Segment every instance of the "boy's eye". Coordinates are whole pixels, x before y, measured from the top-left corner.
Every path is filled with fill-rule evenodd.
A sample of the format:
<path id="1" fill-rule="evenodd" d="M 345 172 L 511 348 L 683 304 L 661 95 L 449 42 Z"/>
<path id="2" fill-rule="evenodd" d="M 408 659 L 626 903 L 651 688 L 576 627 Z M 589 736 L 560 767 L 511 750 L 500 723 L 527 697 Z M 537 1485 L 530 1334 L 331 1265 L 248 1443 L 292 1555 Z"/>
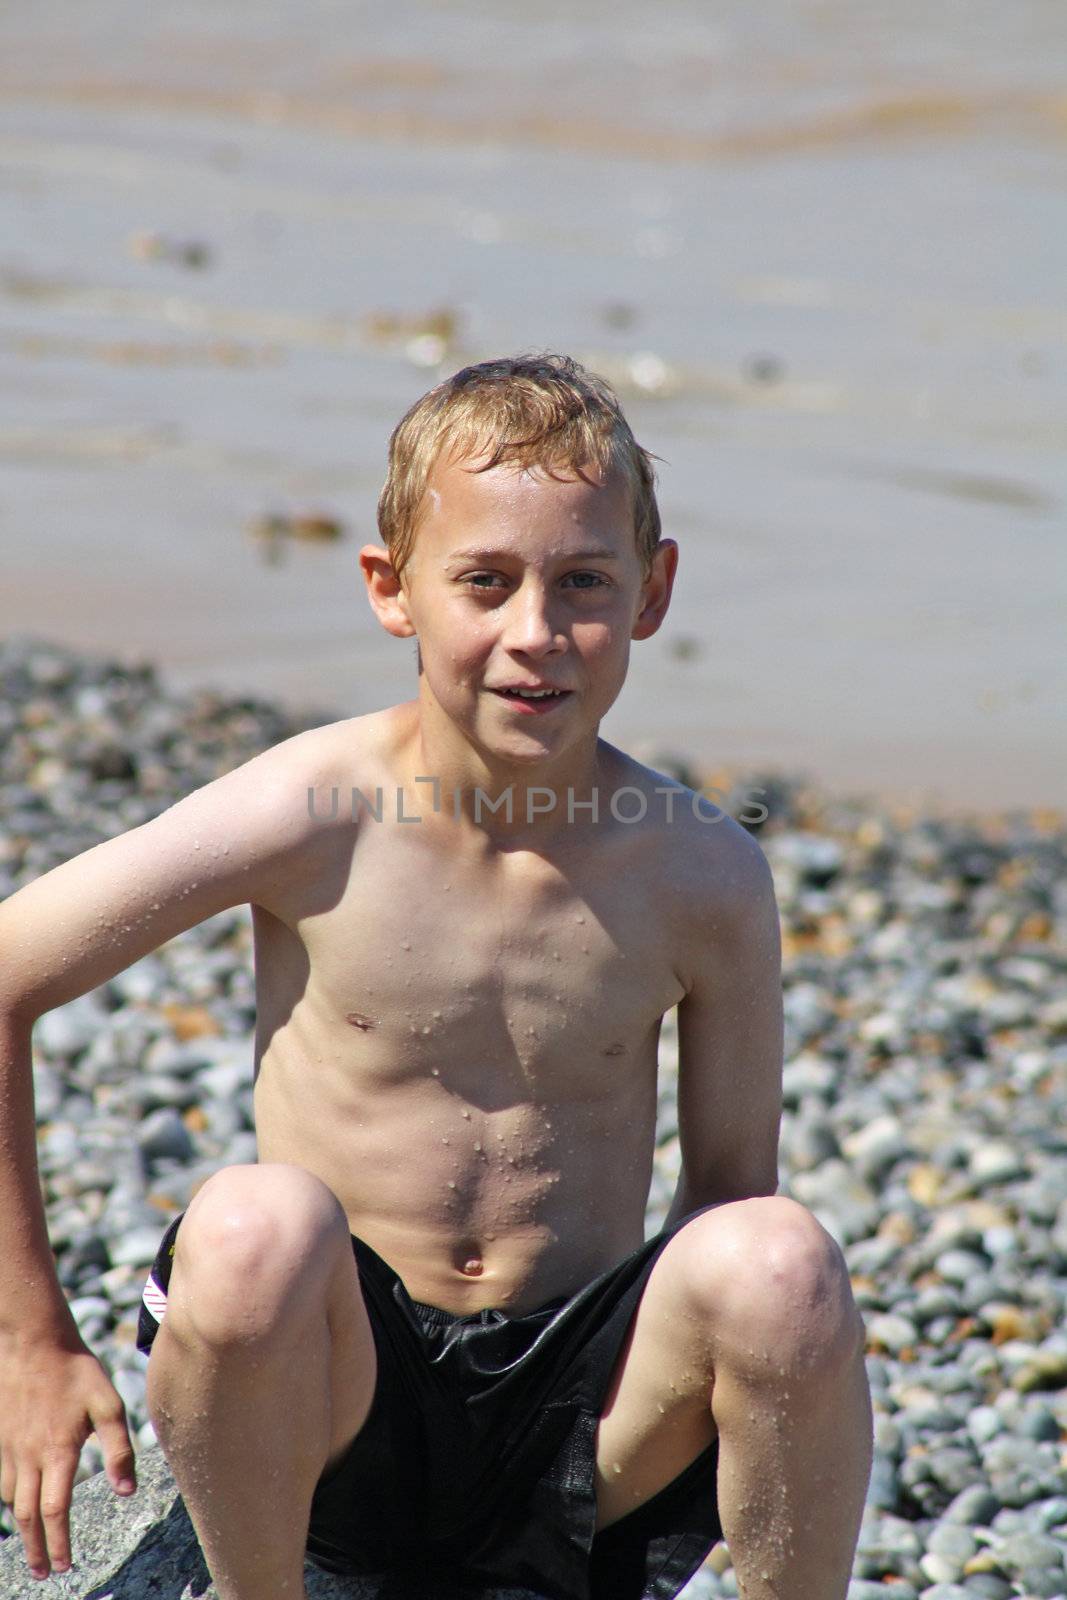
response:
<path id="1" fill-rule="evenodd" d="M 579 571 L 567 575 L 566 581 L 576 580 L 573 586 L 581 590 L 591 590 L 605 585 L 609 581 L 598 573 L 590 571 Z M 484 592 L 489 592 L 499 582 L 504 582 L 497 573 L 476 573 L 465 576 L 461 581 L 465 585 Z"/>

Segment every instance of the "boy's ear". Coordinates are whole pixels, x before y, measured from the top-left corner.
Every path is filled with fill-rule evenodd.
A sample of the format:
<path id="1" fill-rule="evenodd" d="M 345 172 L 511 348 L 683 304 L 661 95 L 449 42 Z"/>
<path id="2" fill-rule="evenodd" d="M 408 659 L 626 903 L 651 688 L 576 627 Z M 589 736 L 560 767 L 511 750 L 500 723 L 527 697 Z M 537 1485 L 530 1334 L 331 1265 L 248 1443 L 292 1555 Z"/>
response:
<path id="1" fill-rule="evenodd" d="M 408 613 L 407 597 L 395 572 L 387 550 L 381 546 L 370 544 L 363 547 L 359 554 L 359 563 L 366 583 L 369 602 L 383 628 L 393 636 L 401 638 L 414 636 L 416 631 Z"/>
<path id="2" fill-rule="evenodd" d="M 642 586 L 638 609 L 631 631 L 631 638 L 637 641 L 649 637 L 659 629 L 668 609 L 677 566 L 678 546 L 674 540 L 661 538 L 654 553 L 651 571 Z"/>

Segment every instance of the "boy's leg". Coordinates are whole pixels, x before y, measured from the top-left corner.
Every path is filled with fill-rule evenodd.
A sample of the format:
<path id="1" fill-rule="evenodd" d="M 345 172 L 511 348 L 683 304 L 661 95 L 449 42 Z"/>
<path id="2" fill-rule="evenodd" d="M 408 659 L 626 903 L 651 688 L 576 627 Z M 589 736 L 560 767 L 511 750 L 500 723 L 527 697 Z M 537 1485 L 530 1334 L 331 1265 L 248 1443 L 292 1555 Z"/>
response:
<path id="1" fill-rule="evenodd" d="M 613 1374 L 597 1436 L 597 1531 L 632 1511 L 678 1475 L 718 1435 L 718 1510 L 744 1600 L 846 1600 L 872 1462 L 872 1411 L 864 1361 L 864 1329 L 839 1246 L 804 1207 L 781 1195 L 716 1205 L 697 1214 L 672 1237 L 656 1261 Z"/>
<path id="2" fill-rule="evenodd" d="M 178 1232 L 166 1312 L 152 1347 L 147 1380 L 151 1419 L 185 1501 L 221 1600 L 304 1600 L 304 1553 L 312 1494 L 324 1467 L 341 1457 L 369 1414 L 376 1380 L 375 1350 L 344 1213 L 329 1188 L 301 1168 L 277 1164 L 225 1168 L 205 1185 L 192 1201 Z"/>

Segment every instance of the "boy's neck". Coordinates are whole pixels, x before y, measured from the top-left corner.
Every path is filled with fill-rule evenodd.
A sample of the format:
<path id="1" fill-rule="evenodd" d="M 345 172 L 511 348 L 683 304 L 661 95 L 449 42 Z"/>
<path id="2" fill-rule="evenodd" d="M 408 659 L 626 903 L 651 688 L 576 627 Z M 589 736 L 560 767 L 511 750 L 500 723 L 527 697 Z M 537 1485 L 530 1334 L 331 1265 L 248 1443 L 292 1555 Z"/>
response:
<path id="1" fill-rule="evenodd" d="M 611 796 L 603 792 L 603 747 L 597 733 L 553 759 L 534 764 L 487 761 L 479 751 L 457 737 L 452 725 L 439 731 L 416 700 L 405 708 L 410 714 L 409 732 L 400 749 L 404 785 L 419 802 L 419 813 L 467 837 L 503 847 L 522 845 L 529 847 L 581 833 L 599 813 L 606 810 Z M 590 802 L 599 789 L 599 810 L 595 813 Z"/>

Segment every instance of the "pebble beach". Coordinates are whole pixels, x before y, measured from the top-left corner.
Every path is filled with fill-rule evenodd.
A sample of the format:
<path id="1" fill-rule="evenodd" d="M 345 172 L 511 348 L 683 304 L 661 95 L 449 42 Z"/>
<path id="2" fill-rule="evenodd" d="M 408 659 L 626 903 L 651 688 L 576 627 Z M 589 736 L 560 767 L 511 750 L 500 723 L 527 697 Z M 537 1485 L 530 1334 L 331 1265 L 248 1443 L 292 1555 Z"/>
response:
<path id="1" fill-rule="evenodd" d="M 867 1364 L 875 1415 L 875 1459 L 849 1600 L 1067 1599 L 1067 818 L 1045 809 L 950 817 L 826 793 L 782 771 L 727 774 L 737 794 L 759 792 L 766 819 L 752 826 L 773 867 L 782 922 L 786 1041 L 779 1190 L 806 1205 L 841 1244 L 867 1328 Z M 144 1276 L 167 1224 L 220 1165 L 255 1160 L 252 1095 L 254 1005 L 250 916 L 242 906 L 194 927 L 92 992 L 40 1018 L 33 1036 L 39 1162 L 57 1268 L 83 1336 L 112 1372 L 140 1447 L 155 1441 L 145 1408 L 145 1362 L 133 1345 Z M 273 743 L 331 718 L 328 709 L 298 714 L 246 695 L 168 691 L 154 668 L 83 655 L 32 637 L 0 639 L 0 898 L 110 835 L 132 828 Z M 677 1178 L 677 1030 L 672 1012 L 662 1030 L 657 1151 L 645 1232 L 660 1228 Z M 738 1594 L 728 1551 L 721 1543 L 685 1591 L 686 1600 Z M 684 750 L 659 752 L 649 763 L 697 789 L 725 777 L 693 770 Z M 84 1449 L 80 1479 L 101 1466 L 93 1441 Z"/>

